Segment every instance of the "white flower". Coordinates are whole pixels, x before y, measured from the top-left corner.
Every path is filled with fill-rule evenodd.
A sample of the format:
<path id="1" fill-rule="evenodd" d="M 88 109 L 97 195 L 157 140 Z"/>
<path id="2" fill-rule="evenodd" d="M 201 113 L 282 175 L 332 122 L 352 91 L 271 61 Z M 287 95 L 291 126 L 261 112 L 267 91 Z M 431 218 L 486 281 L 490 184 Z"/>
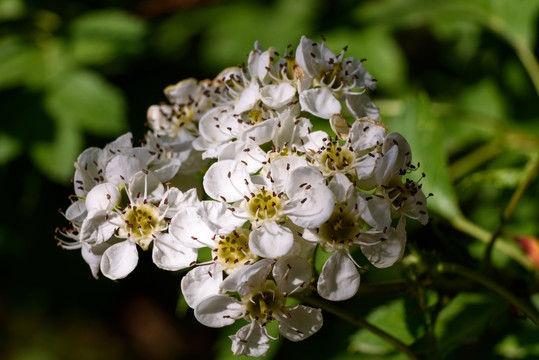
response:
<path id="1" fill-rule="evenodd" d="M 310 281 L 311 275 L 310 265 L 306 260 L 299 257 L 283 257 L 275 262 L 265 259 L 251 265 L 243 267 L 232 273 L 221 285 L 221 292 L 237 293 L 237 297 L 219 294 L 207 297 L 198 303 L 195 309 L 195 317 L 203 324 L 210 327 L 221 327 L 232 324 L 235 320 L 243 318 L 251 323 L 239 329 L 235 336 L 231 336 L 232 344 L 232 349 L 235 355 L 263 356 L 268 349 L 270 336 L 265 327 L 268 323 L 275 320 L 279 321 L 279 332 L 286 338 L 292 341 L 300 341 L 310 336 L 320 329 L 323 323 L 321 310 L 301 305 L 286 308 L 286 296 L 302 291 Z M 272 280 L 267 278 L 272 271 Z"/>
<path id="2" fill-rule="evenodd" d="M 98 185 L 88 194 L 86 202 L 88 214 L 81 227 L 81 240 L 95 247 L 104 243 L 113 244 L 102 253 L 100 261 L 100 268 L 104 275 L 112 279 L 118 279 L 127 276 L 136 266 L 138 259 L 137 244 L 146 251 L 153 241 L 152 259 L 157 266 L 166 270 L 178 270 L 189 266 L 196 258 L 196 250 L 185 247 L 168 234 L 168 220 L 183 206 L 190 206 L 196 198 L 196 193 L 191 191 L 184 194 L 175 188 L 165 189 L 156 176 L 146 170 L 133 175 L 130 181 L 119 186 L 111 183 L 106 183 Z"/>
<path id="3" fill-rule="evenodd" d="M 345 129 L 346 141 L 331 137 L 323 131 L 316 131 L 307 136 L 303 148 L 306 154 L 311 160 L 312 164 L 320 170 L 324 176 L 330 177 L 329 185 L 338 203 L 346 200 L 352 190 L 355 183 L 368 189 L 374 188 L 374 171 L 376 162 L 380 156 L 381 147 L 385 134 L 386 128 L 377 121 L 366 118 L 356 120 L 350 129 Z"/>
<path id="4" fill-rule="evenodd" d="M 394 132 L 387 135 L 384 141 L 382 149 L 383 156 L 376 166 L 375 175 L 377 183 L 382 185 L 375 193 L 390 202 L 394 218 L 403 215 L 413 219 L 417 220 L 424 225 L 428 222 L 428 216 L 426 204 L 426 197 L 421 189 L 422 185 L 408 178 L 403 181 L 403 176 L 412 171 L 416 170 L 415 166 L 411 165 L 412 156 L 410 146 L 404 137 L 398 133 Z"/>
<path id="5" fill-rule="evenodd" d="M 287 254 L 294 246 L 294 234 L 290 228 L 285 225 L 289 221 L 300 227 L 316 227 L 325 221 L 331 213 L 334 203 L 332 194 L 325 184 L 325 180 L 318 170 L 304 165 L 293 167 L 294 163 L 288 162 L 288 157 L 284 157 L 273 160 L 265 177 L 258 176 L 251 178 L 247 169 L 241 162 L 230 160 L 219 161 L 211 166 L 205 175 L 203 183 L 206 193 L 211 197 L 228 203 L 232 202 L 231 210 L 235 216 L 249 222 L 253 230 L 249 237 L 249 247 L 254 254 L 266 258 L 274 258 Z"/>
<path id="6" fill-rule="evenodd" d="M 379 119 L 379 112 L 376 106 L 363 92 L 368 89 L 374 89 L 376 82 L 363 66 L 362 61 L 352 58 L 343 58 L 345 49 L 340 54 L 336 55 L 322 43 L 315 42 L 303 36 L 296 50 L 296 60 L 298 64 L 312 80 L 312 88 L 301 92 L 299 98 L 302 109 L 311 113 L 316 116 L 328 119 L 334 114 L 340 113 L 341 107 L 339 101 L 344 99 L 351 114 L 356 118 L 368 116 L 374 119 Z"/>
<path id="7" fill-rule="evenodd" d="M 399 222 L 396 230 L 388 226 L 381 229 L 364 230 L 364 223 L 363 216 L 370 217 L 365 213 L 369 210 L 360 206 L 361 197 L 354 195 L 349 198 L 348 202 L 336 205 L 332 215 L 325 223 L 314 229 L 306 229 L 303 234 L 304 239 L 318 243 L 324 251 L 333 253 L 323 266 L 317 285 L 317 291 L 323 298 L 334 301 L 339 301 L 348 299 L 355 295 L 360 285 L 360 275 L 357 270 L 358 266 L 351 254 L 359 245 L 369 261 L 377 267 L 386 267 L 390 266 L 402 257 L 406 239 L 404 229 L 404 221 Z"/>

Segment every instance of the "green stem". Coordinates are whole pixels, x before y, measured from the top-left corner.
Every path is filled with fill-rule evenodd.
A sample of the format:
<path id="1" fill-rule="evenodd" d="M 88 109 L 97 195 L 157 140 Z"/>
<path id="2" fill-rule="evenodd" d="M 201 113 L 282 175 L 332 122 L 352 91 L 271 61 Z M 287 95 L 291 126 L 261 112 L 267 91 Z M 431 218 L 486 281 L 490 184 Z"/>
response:
<path id="1" fill-rule="evenodd" d="M 459 179 L 480 165 L 490 160 L 500 154 L 504 150 L 497 141 L 493 141 L 476 149 L 460 159 L 456 161 L 451 165 L 450 170 L 451 179 L 453 182 Z"/>
<path id="2" fill-rule="evenodd" d="M 514 49 L 517 55 L 527 72 L 536 90 L 537 94 L 539 94 L 539 64 L 532 51 L 526 43 L 522 40 L 514 37 L 500 30 L 494 26 L 488 26 L 492 31 L 497 33 L 505 39 Z"/>
<path id="3" fill-rule="evenodd" d="M 525 302 L 515 296 L 515 295 L 505 288 L 487 277 L 479 273 L 458 264 L 450 263 L 439 263 L 436 269 L 441 273 L 449 273 L 456 274 L 475 281 L 486 287 L 496 293 L 510 302 L 514 305 L 531 320 L 537 325 L 539 325 L 539 313 L 532 307 Z"/>
<path id="4" fill-rule="evenodd" d="M 484 262 L 487 269 L 490 266 L 492 250 L 495 244 L 497 239 L 516 208 L 516 206 L 524 193 L 524 192 L 531 182 L 539 169 L 539 154 L 534 154 L 528 162 L 524 171 L 524 175 L 501 216 L 500 223 L 492 235 L 484 255 Z"/>
<path id="5" fill-rule="evenodd" d="M 303 297 L 299 297 L 299 299 L 309 304 L 322 309 L 350 323 L 366 329 L 393 345 L 397 349 L 406 354 L 411 360 L 418 360 L 418 358 L 410 348 L 406 345 L 388 333 L 363 319 L 347 312 L 340 307 L 332 303 L 317 297 L 311 296 L 307 296 Z"/>
<path id="6" fill-rule="evenodd" d="M 463 217 L 457 217 L 450 220 L 452 226 L 461 231 L 487 244 L 491 241 L 492 237 L 491 233 L 475 224 Z M 505 254 L 528 270 L 532 270 L 534 267 L 530 260 L 515 243 L 502 238 L 502 242 L 497 242 L 492 246 L 497 250 Z"/>

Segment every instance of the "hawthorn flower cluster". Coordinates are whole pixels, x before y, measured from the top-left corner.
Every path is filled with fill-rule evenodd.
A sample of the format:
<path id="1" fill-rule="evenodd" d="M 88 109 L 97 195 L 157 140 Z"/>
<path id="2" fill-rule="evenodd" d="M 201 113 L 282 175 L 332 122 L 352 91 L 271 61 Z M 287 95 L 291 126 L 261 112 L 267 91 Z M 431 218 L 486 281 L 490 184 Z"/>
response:
<path id="1" fill-rule="evenodd" d="M 288 297 L 306 291 L 315 291 L 326 300 L 341 301 L 354 297 L 360 285 L 360 267 L 354 257 L 358 249 L 376 268 L 390 267 L 403 256 L 406 240 L 406 218 L 427 224 L 426 198 L 419 182 L 405 176 L 414 170 L 410 146 L 400 133 L 390 132 L 381 121 L 378 109 L 366 94 L 377 85 L 360 60 L 345 57 L 345 49 L 336 55 L 322 43 L 302 37 L 298 46 L 281 55 L 273 48 L 264 50 L 256 42 L 245 66 L 227 68 L 212 80 L 184 80 L 163 90 L 169 102 L 151 106 L 147 114 L 149 130 L 140 146 L 134 146 L 131 134 L 125 134 L 103 148 L 88 148 L 76 160 L 72 201 L 64 214 L 71 227 L 57 230 L 60 244 L 66 249 L 80 249 L 95 278 L 100 274 L 115 280 L 126 277 L 135 269 L 140 252 L 151 251 L 154 265 L 169 271 L 188 269 L 181 282 L 182 294 L 200 323 L 212 327 L 223 327 L 243 318 L 248 323 L 231 338 L 233 354 L 259 357 L 266 353 L 274 336 L 268 332 L 266 325 L 277 320 L 280 335 L 292 341 L 303 340 L 322 327 L 321 310 L 302 305 L 289 306 Z M 312 259 L 317 248 L 331 254 L 319 273 L 313 272 Z M 312 120 L 328 122 L 331 133 L 314 129 Z M 192 185 L 195 173 L 204 174 L 201 186 Z M 199 253 L 202 248 L 210 249 L 212 256 L 204 260 Z"/>

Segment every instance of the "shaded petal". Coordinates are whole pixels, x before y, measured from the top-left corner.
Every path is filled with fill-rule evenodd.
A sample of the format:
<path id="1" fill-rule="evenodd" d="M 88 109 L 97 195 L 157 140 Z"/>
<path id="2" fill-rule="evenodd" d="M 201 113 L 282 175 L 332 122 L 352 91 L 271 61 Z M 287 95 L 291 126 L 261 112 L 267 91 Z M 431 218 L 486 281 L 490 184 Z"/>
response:
<path id="1" fill-rule="evenodd" d="M 83 222 L 81 228 L 80 237 L 81 241 L 93 243 L 102 243 L 112 237 L 117 226 L 112 221 L 120 216 L 116 214 L 108 214 L 108 212 L 104 210 L 91 210 Z"/>
<path id="2" fill-rule="evenodd" d="M 81 224 L 80 223 L 83 221 L 87 214 L 85 200 L 79 199 L 78 199 L 69 206 L 66 211 L 65 214 L 66 219 L 73 222 Z"/>
<path id="3" fill-rule="evenodd" d="M 325 262 L 318 280 L 317 291 L 322 298 L 333 301 L 340 301 L 348 299 L 355 295 L 360 285 L 360 276 L 354 263 L 344 254 L 338 251 L 337 251 Z"/>
<path id="4" fill-rule="evenodd" d="M 232 345 L 231 349 L 235 356 L 239 356 L 243 355 L 251 357 L 262 357 L 266 354 L 270 346 L 269 339 L 263 327 L 256 322 L 252 322 L 239 329 L 236 334 L 228 337 L 232 340 Z"/>
<path id="5" fill-rule="evenodd" d="M 288 294 L 292 294 L 303 290 L 310 282 L 312 274 L 311 266 L 307 260 L 298 256 L 285 256 L 278 259 L 273 268 L 273 276 L 279 290 Z"/>
<path id="6" fill-rule="evenodd" d="M 128 241 L 123 241 L 113 245 L 104 252 L 100 265 L 102 273 L 107 277 L 114 280 L 125 278 L 130 273 L 134 270 L 138 262 L 138 252 L 135 243 Z"/>
<path id="7" fill-rule="evenodd" d="M 388 228 L 385 233 L 381 232 L 373 232 L 373 236 L 375 236 L 379 239 L 383 239 L 385 240 L 369 245 L 360 245 L 362 251 L 366 258 L 375 266 L 379 268 L 385 268 L 389 267 L 402 258 L 405 248 L 406 243 L 405 218 L 403 215 L 399 221 L 396 228 Z"/>
<path id="8" fill-rule="evenodd" d="M 346 104 L 350 112 L 356 119 L 364 117 L 368 117 L 375 120 L 380 120 L 380 116 L 378 108 L 373 101 L 371 101 L 369 97 L 363 94 L 351 93 L 353 94 L 346 94 Z"/>
<path id="9" fill-rule="evenodd" d="M 317 332 L 322 327 L 323 323 L 322 310 L 301 305 L 300 305 L 295 306 L 286 309 L 285 316 L 279 316 L 279 331 L 283 336 L 292 341 L 298 341 L 303 340 Z"/>
<path id="10" fill-rule="evenodd" d="M 331 180 L 329 184 L 329 188 L 332 192 L 335 198 L 335 201 L 339 203 L 346 201 L 348 199 L 354 188 L 352 183 L 345 174 L 340 173 L 336 173 Z"/>

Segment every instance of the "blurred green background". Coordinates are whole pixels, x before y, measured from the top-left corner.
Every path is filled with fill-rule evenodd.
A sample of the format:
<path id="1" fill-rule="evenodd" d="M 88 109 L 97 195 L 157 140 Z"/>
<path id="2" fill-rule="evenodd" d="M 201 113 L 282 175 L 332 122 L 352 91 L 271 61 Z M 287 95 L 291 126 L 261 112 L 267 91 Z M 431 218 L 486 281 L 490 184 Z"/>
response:
<path id="1" fill-rule="evenodd" d="M 244 63 L 256 39 L 265 49 L 272 45 L 283 54 L 288 44 L 296 47 L 302 34 L 318 41 L 325 35 L 327 46 L 337 52 L 348 44 L 347 56 L 367 59 L 365 66 L 378 81 L 378 88 L 371 94 L 390 130 L 402 132 L 411 144 L 415 161 L 426 174 L 422 190 L 435 195 L 428 199 L 432 220 L 427 227 L 408 222 L 408 248 L 404 261 L 387 270 L 369 269 L 363 276 L 359 295 L 339 306 L 367 319 L 408 345 L 423 359 L 539 359 L 539 330 L 506 300 L 473 282 L 436 271 L 441 261 L 457 263 L 482 273 L 534 307 L 539 308 L 539 183 L 536 177 L 539 148 L 538 0 L 373 0 L 369 1 L 277 0 L 252 1 L 202 0 L 77 0 L 0 0 L 0 177 L 3 200 L 0 231 L 0 358 L 9 360 L 98 359 L 231 359 L 229 335 L 233 329 L 215 330 L 201 326 L 177 303 L 181 274 L 159 271 L 146 255 L 128 278 L 115 283 L 105 278 L 95 281 L 78 251 L 67 251 L 55 246 L 54 229 L 68 224 L 56 210 L 68 208 L 74 160 L 85 147 L 104 145 L 124 132 L 133 131 L 135 139 L 142 139 L 147 107 L 165 100 L 161 89 L 189 77 L 212 78 L 226 67 Z M 375 336 L 325 312 L 325 325 L 319 333 L 300 343 L 274 342 L 269 357 L 329 359 L 403 359 L 407 357 Z M 491 262 L 485 260 L 486 243 L 497 237 Z M 523 190 L 513 211 L 506 206 Z"/>

